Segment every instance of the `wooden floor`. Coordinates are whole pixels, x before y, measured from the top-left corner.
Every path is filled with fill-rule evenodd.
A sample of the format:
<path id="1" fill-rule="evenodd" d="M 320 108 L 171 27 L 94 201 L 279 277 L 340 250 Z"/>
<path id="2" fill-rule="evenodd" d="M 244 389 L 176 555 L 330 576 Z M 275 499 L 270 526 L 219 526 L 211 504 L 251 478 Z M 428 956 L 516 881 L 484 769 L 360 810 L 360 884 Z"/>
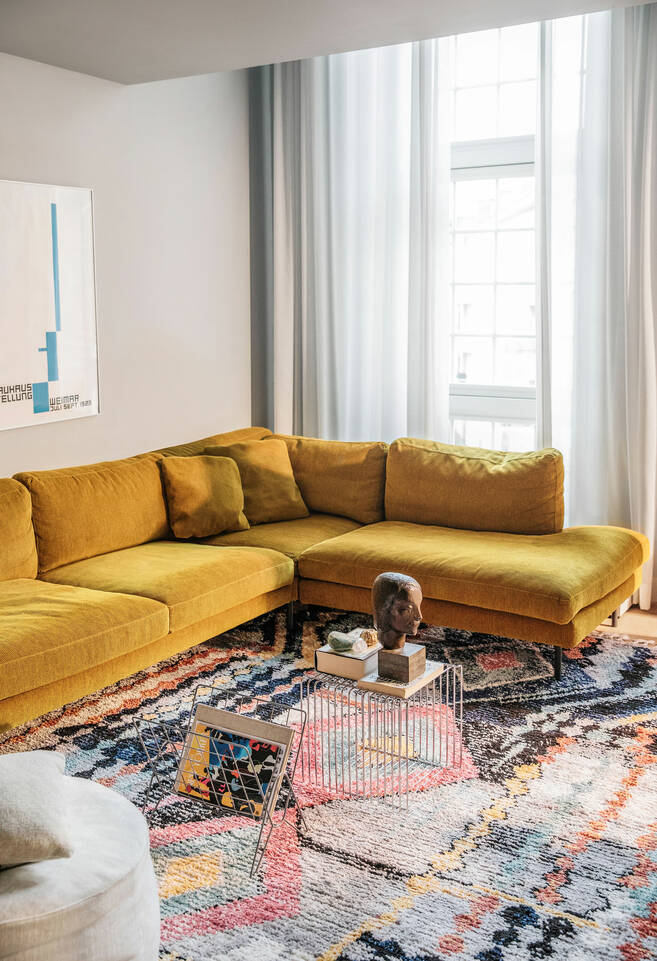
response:
<path id="1" fill-rule="evenodd" d="M 625 636 L 631 640 L 643 640 L 650 645 L 657 645 L 657 606 L 653 606 L 650 611 L 643 611 L 636 607 L 631 608 L 621 617 L 617 628 L 612 628 L 609 620 L 605 621 L 600 627 L 606 629 L 611 632 Z"/>

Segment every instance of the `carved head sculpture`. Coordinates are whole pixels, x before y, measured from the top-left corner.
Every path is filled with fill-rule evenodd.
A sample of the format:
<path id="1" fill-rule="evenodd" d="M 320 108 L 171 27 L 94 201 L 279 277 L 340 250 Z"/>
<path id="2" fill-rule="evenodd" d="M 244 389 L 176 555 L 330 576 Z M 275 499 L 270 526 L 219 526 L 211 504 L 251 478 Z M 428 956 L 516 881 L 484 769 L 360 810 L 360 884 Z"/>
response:
<path id="1" fill-rule="evenodd" d="M 380 642 L 384 648 L 391 650 L 403 648 L 406 642 L 406 635 L 415 636 L 421 622 L 421 605 L 423 597 L 419 583 L 412 576 L 390 572 L 385 572 L 376 577 L 372 589 L 372 597 L 374 620 Z"/>

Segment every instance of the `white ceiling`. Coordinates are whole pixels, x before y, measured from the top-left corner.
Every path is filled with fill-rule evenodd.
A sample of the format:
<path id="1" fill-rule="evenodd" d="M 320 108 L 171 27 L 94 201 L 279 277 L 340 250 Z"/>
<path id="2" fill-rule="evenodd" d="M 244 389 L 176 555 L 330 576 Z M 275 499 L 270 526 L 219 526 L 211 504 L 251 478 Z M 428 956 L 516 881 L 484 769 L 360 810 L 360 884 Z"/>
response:
<path id="1" fill-rule="evenodd" d="M 0 51 L 124 83 L 136 83 L 220 71 L 475 30 L 632 4 L 631 0 L 457 0 L 0 0 Z"/>

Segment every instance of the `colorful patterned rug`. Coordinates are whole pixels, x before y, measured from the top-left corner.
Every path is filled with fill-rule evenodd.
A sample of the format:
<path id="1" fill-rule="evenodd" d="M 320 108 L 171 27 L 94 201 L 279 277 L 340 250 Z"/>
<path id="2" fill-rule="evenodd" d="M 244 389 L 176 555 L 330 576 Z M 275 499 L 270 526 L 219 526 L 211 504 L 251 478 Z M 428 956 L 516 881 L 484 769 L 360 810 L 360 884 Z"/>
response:
<path id="1" fill-rule="evenodd" d="M 563 680 L 553 682 L 549 649 L 433 627 L 422 632 L 431 657 L 465 665 L 464 766 L 439 786 L 413 795 L 406 813 L 377 800 L 318 799 L 299 791 L 308 832 L 282 826 L 274 832 L 258 878 L 247 874 L 255 840 L 254 824 L 170 795 L 152 818 L 152 853 L 161 888 L 162 958 L 174 961 L 333 961 L 472 959 L 491 961 L 534 958 L 638 961 L 657 956 L 657 650 L 605 635 L 589 637 L 577 650 L 565 653 Z M 18 730 L 0 744 L 0 751 L 52 748 L 65 752 L 69 774 L 96 779 L 141 804 L 148 779 L 132 718 L 144 709 L 164 719 L 183 716 L 198 681 L 216 681 L 235 691 L 269 695 L 289 691 L 331 625 L 347 630 L 364 619 L 310 609 L 298 623 L 294 640 L 287 642 L 283 613 L 271 614 Z"/>

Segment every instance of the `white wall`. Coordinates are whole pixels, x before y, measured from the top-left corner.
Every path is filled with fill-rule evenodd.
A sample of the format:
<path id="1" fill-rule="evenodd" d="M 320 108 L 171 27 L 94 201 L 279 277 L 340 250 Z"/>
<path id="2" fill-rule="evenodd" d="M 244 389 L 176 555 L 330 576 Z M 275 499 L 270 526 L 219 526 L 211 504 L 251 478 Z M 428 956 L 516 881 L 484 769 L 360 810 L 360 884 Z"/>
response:
<path id="1" fill-rule="evenodd" d="M 46 468 L 119 457 L 250 423 L 248 139 L 247 80 L 244 72 L 219 74 L 127 87 L 0 53 L 0 179 L 93 187 L 94 201 L 101 414 L 96 417 L 0 432 L 0 477 L 28 468 Z"/>

